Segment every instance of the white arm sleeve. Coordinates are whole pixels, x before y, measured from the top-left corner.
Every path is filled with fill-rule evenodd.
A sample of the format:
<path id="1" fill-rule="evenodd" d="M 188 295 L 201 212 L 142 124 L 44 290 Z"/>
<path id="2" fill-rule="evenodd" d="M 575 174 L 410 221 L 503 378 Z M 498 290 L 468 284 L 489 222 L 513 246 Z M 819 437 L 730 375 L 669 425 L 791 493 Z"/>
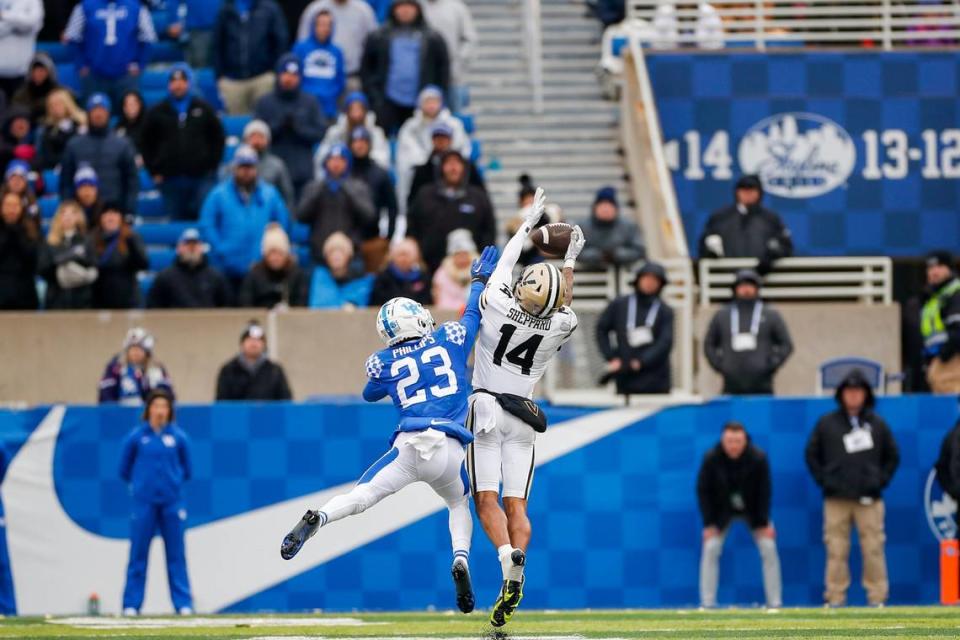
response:
<path id="1" fill-rule="evenodd" d="M 488 287 L 498 287 L 505 284 L 508 288 L 512 281 L 513 270 L 521 254 L 525 241 L 532 230 L 528 223 L 523 223 L 518 230 L 505 246 L 498 262 L 495 270 L 490 279 Z"/>

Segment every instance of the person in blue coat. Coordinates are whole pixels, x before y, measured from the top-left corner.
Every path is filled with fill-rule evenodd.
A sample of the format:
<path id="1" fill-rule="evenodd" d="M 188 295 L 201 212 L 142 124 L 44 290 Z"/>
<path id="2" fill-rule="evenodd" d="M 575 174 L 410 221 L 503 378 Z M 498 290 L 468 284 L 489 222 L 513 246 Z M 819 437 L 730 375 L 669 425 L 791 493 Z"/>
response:
<path id="1" fill-rule="evenodd" d="M 214 265 L 222 270 L 238 291 L 244 277 L 254 263 L 260 259 L 262 235 L 269 224 L 276 223 L 289 233 L 289 214 L 283 198 L 275 187 L 260 180 L 257 171 L 259 160 L 258 154 L 251 147 L 244 145 L 237 150 L 233 160 L 233 175 L 225 179 L 208 194 L 202 208 L 200 218 L 201 235 L 211 246 L 210 256 Z"/>
<path id="2" fill-rule="evenodd" d="M 311 276 L 308 306 L 315 309 L 331 309 L 364 307 L 368 305 L 374 279 L 374 275 L 363 273 L 362 267 L 353 260 L 354 250 L 352 241 L 342 232 L 335 232 L 328 237 L 323 246 L 323 264 L 316 266 Z"/>
<path id="3" fill-rule="evenodd" d="M 192 599 L 187 567 L 184 540 L 186 514 L 182 494 L 182 484 L 191 478 L 190 446 L 187 435 L 176 425 L 172 395 L 158 388 L 148 396 L 141 424 L 131 431 L 123 444 L 119 472 L 120 476 L 130 487 L 133 504 L 130 553 L 122 605 L 124 615 L 138 615 L 144 599 L 147 567 L 151 542 L 158 529 L 164 541 L 170 594 L 176 613 L 183 615 L 192 614 Z"/>
<path id="4" fill-rule="evenodd" d="M 293 52 L 300 60 L 303 76 L 302 89 L 317 99 L 326 117 L 330 120 L 335 120 L 339 114 L 338 103 L 346 85 L 346 78 L 343 52 L 333 43 L 334 21 L 331 12 L 323 8 L 316 16 L 311 35 L 295 45 Z"/>

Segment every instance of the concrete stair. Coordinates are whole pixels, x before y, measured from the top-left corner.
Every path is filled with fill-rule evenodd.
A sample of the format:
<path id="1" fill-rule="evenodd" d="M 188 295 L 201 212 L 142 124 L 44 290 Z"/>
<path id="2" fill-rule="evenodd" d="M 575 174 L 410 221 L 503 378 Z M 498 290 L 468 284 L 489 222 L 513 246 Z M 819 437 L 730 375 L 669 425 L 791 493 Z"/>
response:
<path id="1" fill-rule="evenodd" d="M 479 33 L 479 44 L 468 73 L 471 98 L 470 110 L 475 116 L 478 138 L 482 143 L 487 183 L 500 221 L 510 219 L 517 210 L 518 176 L 528 172 L 536 184 L 547 189 L 548 200 L 561 206 L 568 221 L 586 218 L 596 189 L 607 184 L 615 186 L 623 200 L 629 193 L 620 146 L 618 105 L 604 100 L 594 71 L 600 58 L 600 24 L 587 14 L 583 2 L 564 0 L 541 0 L 545 113 L 534 114 L 525 55 L 522 4 L 519 0 L 466 0 Z"/>

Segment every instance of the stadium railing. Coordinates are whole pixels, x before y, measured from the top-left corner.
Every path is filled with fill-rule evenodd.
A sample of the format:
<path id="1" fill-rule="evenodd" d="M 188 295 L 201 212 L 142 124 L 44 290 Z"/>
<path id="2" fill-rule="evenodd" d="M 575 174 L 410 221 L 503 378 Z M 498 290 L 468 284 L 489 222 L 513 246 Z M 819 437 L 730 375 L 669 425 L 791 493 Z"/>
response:
<path id="1" fill-rule="evenodd" d="M 784 301 L 857 302 L 869 305 L 876 304 L 892 304 L 892 260 L 888 257 L 799 257 L 782 259 L 775 263 L 774 270 L 764 278 L 763 295 L 764 299 Z M 731 298 L 735 272 L 740 269 L 756 267 L 756 259 L 704 259 L 699 262 L 700 305 L 705 307 Z"/>
<path id="2" fill-rule="evenodd" d="M 523 6 L 525 31 L 524 44 L 525 52 L 530 78 L 533 113 L 541 114 L 544 112 L 543 68 L 541 12 L 540 0 L 523 0 Z"/>
<path id="3" fill-rule="evenodd" d="M 682 45 L 698 45 L 714 48 L 751 46 L 761 50 L 771 47 L 801 47 L 813 44 L 837 47 L 861 47 L 868 43 L 886 50 L 922 45 L 955 45 L 960 38 L 960 8 L 955 2 L 930 0 L 811 0 L 799 4 L 791 0 L 768 0 L 739 4 L 715 3 L 708 12 L 696 4 L 678 5 L 667 8 L 660 0 L 629 0 L 627 4 L 627 23 L 632 24 L 637 35 L 656 48 L 676 48 Z M 711 20 L 710 25 L 703 25 L 702 20 Z M 699 30 L 697 26 L 711 27 Z"/>

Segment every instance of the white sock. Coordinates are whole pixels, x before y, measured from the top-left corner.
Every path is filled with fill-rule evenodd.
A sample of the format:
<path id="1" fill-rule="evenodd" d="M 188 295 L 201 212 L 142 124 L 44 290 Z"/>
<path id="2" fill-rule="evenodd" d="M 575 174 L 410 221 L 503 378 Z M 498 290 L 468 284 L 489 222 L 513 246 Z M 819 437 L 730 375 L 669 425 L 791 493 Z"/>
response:
<path id="1" fill-rule="evenodd" d="M 513 581 L 518 581 L 522 580 L 524 571 L 525 565 L 514 565 L 511 559 L 509 568 L 507 574 L 507 579 Z M 511 551 L 519 551 L 519 549 L 514 549 Z"/>
<path id="2" fill-rule="evenodd" d="M 509 544 L 501 545 L 497 550 L 498 556 L 501 566 L 504 581 L 508 579 L 508 574 L 513 564 L 511 558 L 511 554 L 514 548 Z"/>
<path id="3" fill-rule="evenodd" d="M 461 549 L 456 549 L 453 554 L 453 563 L 456 564 L 459 560 L 466 566 L 468 566 L 468 558 L 469 552 L 465 550 Z"/>

